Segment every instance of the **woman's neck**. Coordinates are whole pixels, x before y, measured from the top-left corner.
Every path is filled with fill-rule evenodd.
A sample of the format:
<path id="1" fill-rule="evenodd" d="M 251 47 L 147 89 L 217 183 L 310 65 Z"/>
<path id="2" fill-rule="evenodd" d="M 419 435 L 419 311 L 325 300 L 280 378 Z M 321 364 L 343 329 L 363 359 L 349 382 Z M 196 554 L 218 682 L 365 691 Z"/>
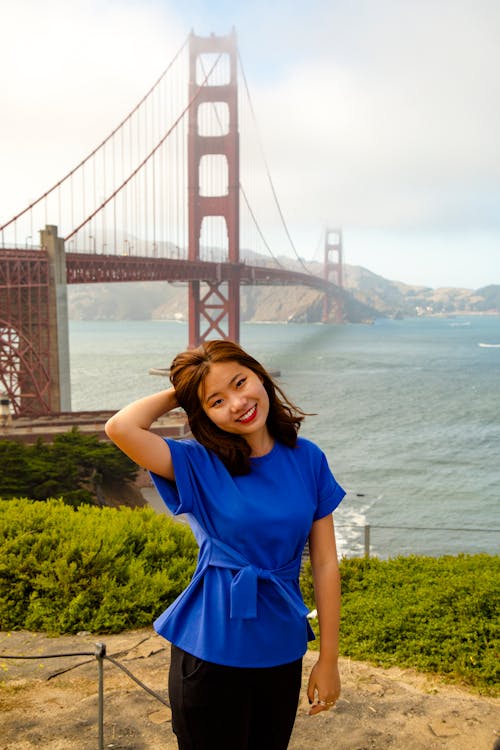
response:
<path id="1" fill-rule="evenodd" d="M 265 455 L 270 452 L 274 446 L 274 439 L 267 431 L 261 435 L 253 435 L 246 438 L 251 450 L 251 457 L 260 457 Z"/>

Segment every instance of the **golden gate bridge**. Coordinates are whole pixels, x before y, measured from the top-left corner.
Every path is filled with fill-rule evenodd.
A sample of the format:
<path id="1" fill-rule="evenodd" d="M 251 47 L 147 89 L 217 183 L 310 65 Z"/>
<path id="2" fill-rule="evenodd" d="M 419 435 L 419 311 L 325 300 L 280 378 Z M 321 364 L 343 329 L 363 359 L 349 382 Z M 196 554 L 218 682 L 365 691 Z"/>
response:
<path id="1" fill-rule="evenodd" d="M 294 269 L 283 263 L 270 248 L 254 207 L 264 187 L 254 164 L 261 147 L 253 109 L 233 30 L 229 36 L 198 37 L 192 32 L 153 86 L 103 142 L 52 187 L 0 227 L 0 385 L 16 416 L 53 414 L 70 410 L 69 340 L 67 306 L 67 284 L 159 280 L 186 282 L 188 298 L 188 347 L 213 337 L 239 340 L 240 285 L 306 285 L 324 293 L 323 321 L 342 321 L 342 231 L 326 231 L 321 276 L 311 273 L 293 245 L 266 162 L 265 177 L 283 228 L 295 256 Z M 240 165 L 240 120 L 245 121 L 249 155 Z M 238 96 L 238 71 L 248 95 L 241 101 Z"/>

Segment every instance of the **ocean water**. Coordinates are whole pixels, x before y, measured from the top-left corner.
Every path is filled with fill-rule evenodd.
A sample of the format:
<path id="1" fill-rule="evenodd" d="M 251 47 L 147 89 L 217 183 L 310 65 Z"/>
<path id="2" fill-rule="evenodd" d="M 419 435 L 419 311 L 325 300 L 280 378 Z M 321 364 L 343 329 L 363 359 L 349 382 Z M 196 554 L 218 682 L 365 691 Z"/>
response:
<path id="1" fill-rule="evenodd" d="M 279 382 L 290 398 L 311 414 L 302 425 L 301 434 L 316 441 L 324 451 L 337 479 L 348 493 L 335 516 L 340 552 L 347 555 L 363 554 L 365 527 L 370 526 L 370 552 L 383 558 L 412 553 L 435 555 L 484 552 L 498 554 L 500 537 L 500 345 L 500 317 L 488 316 L 378 320 L 372 325 L 243 324 L 240 343 L 267 367 L 281 371 Z M 150 367 L 168 367 L 174 355 L 187 345 L 187 325 L 170 321 L 70 322 L 72 409 L 117 409 L 131 400 L 168 386 L 167 378 L 149 375 Z"/>

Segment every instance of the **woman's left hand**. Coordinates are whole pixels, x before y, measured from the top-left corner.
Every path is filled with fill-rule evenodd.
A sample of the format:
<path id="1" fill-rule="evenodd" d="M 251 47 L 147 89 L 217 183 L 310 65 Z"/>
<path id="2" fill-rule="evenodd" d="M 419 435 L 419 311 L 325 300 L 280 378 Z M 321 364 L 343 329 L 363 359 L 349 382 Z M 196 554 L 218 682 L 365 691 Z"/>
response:
<path id="1" fill-rule="evenodd" d="M 337 661 L 330 663 L 322 662 L 321 657 L 313 667 L 310 675 L 307 693 L 311 708 L 308 714 L 313 715 L 329 709 L 334 706 L 340 694 L 340 679 Z"/>

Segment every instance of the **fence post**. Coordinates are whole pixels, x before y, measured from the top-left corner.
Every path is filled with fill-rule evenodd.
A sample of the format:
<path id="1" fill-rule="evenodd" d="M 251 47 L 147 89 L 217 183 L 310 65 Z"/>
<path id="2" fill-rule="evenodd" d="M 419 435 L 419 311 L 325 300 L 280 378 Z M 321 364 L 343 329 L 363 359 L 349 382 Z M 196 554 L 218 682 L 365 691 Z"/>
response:
<path id="1" fill-rule="evenodd" d="M 106 655 L 106 645 L 103 643 L 95 643 L 95 655 L 98 661 L 98 672 L 99 676 L 98 695 L 98 750 L 104 750 L 104 684 L 104 659 Z"/>
<path id="2" fill-rule="evenodd" d="M 364 528 L 364 555 L 367 560 L 370 556 L 370 532 L 371 528 L 370 525 L 365 525 Z"/>

